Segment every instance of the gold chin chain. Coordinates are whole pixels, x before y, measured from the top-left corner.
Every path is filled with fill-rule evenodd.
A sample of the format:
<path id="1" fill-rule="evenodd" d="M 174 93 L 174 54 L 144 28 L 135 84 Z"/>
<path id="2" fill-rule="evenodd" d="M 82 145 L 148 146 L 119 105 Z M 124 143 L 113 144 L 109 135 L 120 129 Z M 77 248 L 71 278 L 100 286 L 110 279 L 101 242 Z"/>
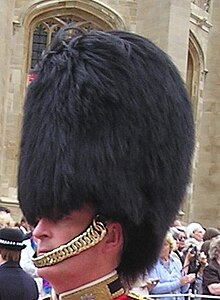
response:
<path id="1" fill-rule="evenodd" d="M 98 217 L 93 219 L 93 220 L 91 225 L 81 234 L 66 244 L 62 245 L 55 249 L 37 257 L 33 257 L 32 260 L 34 264 L 37 268 L 40 268 L 53 265 L 58 263 L 70 257 L 77 255 L 82 252 L 99 243 L 103 239 L 107 232 L 106 225 L 102 222 L 98 220 Z"/>

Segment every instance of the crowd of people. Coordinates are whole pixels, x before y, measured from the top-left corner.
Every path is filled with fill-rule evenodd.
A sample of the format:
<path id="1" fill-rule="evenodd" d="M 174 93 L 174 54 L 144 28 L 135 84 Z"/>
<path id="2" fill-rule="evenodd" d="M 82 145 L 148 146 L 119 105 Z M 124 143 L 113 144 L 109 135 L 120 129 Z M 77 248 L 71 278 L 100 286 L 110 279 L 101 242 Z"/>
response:
<path id="1" fill-rule="evenodd" d="M 191 293 L 204 296 L 197 297 L 196 299 L 206 299 L 204 295 L 220 296 L 220 229 L 212 227 L 204 228 L 200 223 L 191 223 L 185 226 L 183 226 L 179 220 L 175 220 L 166 235 L 157 261 L 150 270 L 146 271 L 145 278 L 141 281 L 137 281 L 132 288 L 131 291 L 139 294 L 143 296 L 152 295 L 159 295 L 158 297 L 163 300 L 174 299 L 182 300 L 185 298 L 181 294 Z M 166 297 L 167 294 L 175 294 L 175 297 Z"/>
<path id="2" fill-rule="evenodd" d="M 175 220 L 166 235 L 163 242 L 158 259 L 150 270 L 146 270 L 144 275 L 131 285 L 130 292 L 142 296 L 159 295 L 158 297 L 163 300 L 175 299 L 176 300 L 183 300 L 185 297 L 180 295 L 190 293 L 201 295 L 203 300 L 206 300 L 205 295 L 220 295 L 220 229 L 212 227 L 204 228 L 200 223 L 193 223 L 183 226 L 180 221 Z M 15 264 L 10 270 L 19 277 L 25 277 L 21 269 L 31 277 L 27 279 L 27 284 L 38 299 L 51 294 L 52 290 L 50 284 L 44 279 L 38 276 L 37 269 L 32 260 L 35 253 L 37 244 L 32 234 L 32 229 L 23 216 L 18 224 L 13 219 L 8 208 L 4 207 L 0 207 L 0 258 L 2 263 L 4 257 L 16 258 L 15 262 L 8 262 L 4 267 L 0 267 L 0 283 L 7 281 L 7 264 Z M 10 247 L 9 250 L 4 250 L 4 245 L 1 244 L 2 236 L 7 236 L 8 232 L 1 231 L 2 228 L 16 228 L 20 230 L 21 235 L 15 232 L 12 234 L 18 234 L 18 240 L 23 243 L 16 248 Z M 14 250 L 19 252 L 19 255 L 4 255 L 5 251 Z M 30 278 L 34 278 L 35 284 L 31 282 Z M 4 288 L 4 292 L 7 296 L 8 291 Z M 169 296 L 174 293 L 174 298 Z M 197 297 L 197 299 L 201 299 L 201 296 Z"/>

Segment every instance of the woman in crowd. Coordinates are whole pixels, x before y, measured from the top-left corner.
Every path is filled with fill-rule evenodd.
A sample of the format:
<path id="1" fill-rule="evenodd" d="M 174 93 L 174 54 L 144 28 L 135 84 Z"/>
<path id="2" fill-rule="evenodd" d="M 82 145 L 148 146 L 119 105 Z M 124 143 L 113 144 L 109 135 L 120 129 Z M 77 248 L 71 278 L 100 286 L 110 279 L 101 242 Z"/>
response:
<path id="1" fill-rule="evenodd" d="M 200 251 L 198 247 L 198 241 L 202 242 L 202 238 L 205 231 L 200 224 L 196 223 L 191 223 L 187 230 L 189 236 L 188 240 L 186 237 L 186 233 L 183 229 L 181 232 L 179 228 L 179 234 L 174 236 L 177 242 L 177 249 L 174 251 L 178 256 L 181 260 L 185 274 L 194 273 L 196 277 L 194 282 L 190 283 L 190 289 L 193 293 L 198 294 L 202 294 L 202 283 L 203 271 L 207 263 L 207 258 L 204 252 Z"/>
<path id="2" fill-rule="evenodd" d="M 182 267 L 181 261 L 176 257 L 170 254 L 175 246 L 175 241 L 173 238 L 171 233 L 167 233 L 163 243 L 159 257 L 157 261 L 153 267 L 149 272 L 149 278 L 160 278 L 158 283 L 150 292 L 150 294 L 179 294 L 187 292 L 190 284 L 195 280 L 195 274 L 190 274 L 186 275 Z M 175 296 L 173 297 L 165 297 L 159 298 L 162 300 L 182 300 L 185 298 L 182 296 Z"/>
<path id="3" fill-rule="evenodd" d="M 220 238 L 211 241 L 209 251 L 209 263 L 206 267 L 203 273 L 203 294 L 208 295 L 220 296 Z M 205 299 L 207 298 L 202 298 Z"/>
<path id="4" fill-rule="evenodd" d="M 208 255 L 210 244 L 212 240 L 220 237 L 220 232 L 217 228 L 211 227 L 209 228 L 207 228 L 203 238 L 204 242 L 202 245 L 201 249 L 202 253 L 203 251 L 209 260 L 209 253 Z"/>
<path id="5" fill-rule="evenodd" d="M 184 230 L 175 227 L 171 227 L 170 230 L 175 241 L 176 241 L 176 246 L 174 250 L 173 248 L 173 252 L 177 255 L 180 260 L 183 266 L 184 264 L 185 256 L 183 252 L 183 250 L 185 247 L 186 234 Z"/>
<path id="6" fill-rule="evenodd" d="M 158 284 L 159 280 L 158 278 L 149 278 L 148 272 L 146 270 L 146 273 L 142 276 L 133 284 L 132 285 L 129 289 L 129 293 L 133 293 L 140 296 L 149 298 L 148 297 L 149 293 L 149 291 L 152 289 Z"/>

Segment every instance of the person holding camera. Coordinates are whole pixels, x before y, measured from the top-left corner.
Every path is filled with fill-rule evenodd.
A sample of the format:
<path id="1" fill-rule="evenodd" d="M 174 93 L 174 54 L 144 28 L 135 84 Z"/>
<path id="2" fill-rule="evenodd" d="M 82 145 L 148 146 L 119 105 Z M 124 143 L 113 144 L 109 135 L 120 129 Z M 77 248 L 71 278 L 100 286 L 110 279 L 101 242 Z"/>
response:
<path id="1" fill-rule="evenodd" d="M 197 223 L 191 223 L 186 227 L 186 231 L 187 237 L 186 244 L 191 245 L 191 244 L 195 245 L 198 250 L 200 250 L 203 243 L 204 242 L 203 239 L 205 232 L 205 230 L 201 224 Z"/>
<path id="2" fill-rule="evenodd" d="M 150 292 L 150 294 L 183 294 L 187 292 L 189 288 L 191 283 L 195 281 L 195 274 L 191 273 L 192 274 L 187 274 L 182 267 L 181 261 L 171 253 L 175 246 L 175 241 L 172 236 L 171 232 L 168 232 L 164 240 L 160 253 L 159 257 L 157 261 L 153 267 L 149 272 L 149 278 L 159 278 L 159 282 Z M 162 300 L 182 300 L 185 298 L 182 296 L 174 296 L 172 297 L 165 297 L 159 298 Z"/>
<path id="3" fill-rule="evenodd" d="M 207 257 L 204 252 L 199 251 L 195 245 L 191 244 L 185 249 L 185 253 L 184 257 L 185 257 L 183 268 L 186 273 L 189 274 L 195 274 L 195 281 L 191 283 L 189 289 L 192 293 L 197 294 L 202 294 L 202 290 L 203 274 L 204 269 L 207 264 Z"/>

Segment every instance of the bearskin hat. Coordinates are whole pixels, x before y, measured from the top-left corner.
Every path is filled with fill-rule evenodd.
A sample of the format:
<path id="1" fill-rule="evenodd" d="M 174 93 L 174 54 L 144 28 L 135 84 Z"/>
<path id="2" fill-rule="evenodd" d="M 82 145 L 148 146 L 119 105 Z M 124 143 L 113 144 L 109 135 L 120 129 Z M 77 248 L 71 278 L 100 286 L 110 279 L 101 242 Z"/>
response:
<path id="1" fill-rule="evenodd" d="M 57 218 L 81 207 L 85 202 L 95 207 L 98 213 L 108 219 L 119 221 L 122 225 L 125 243 L 118 271 L 128 278 L 133 277 L 150 267 L 157 257 L 163 238 L 183 199 L 190 172 L 190 165 L 194 144 L 194 135 L 191 105 L 183 82 L 176 68 L 167 55 L 149 40 L 136 34 L 119 31 L 106 32 L 92 31 L 85 33 L 77 33 L 69 28 L 64 28 L 58 33 L 49 50 L 45 53 L 38 67 L 36 77 L 28 87 L 25 104 L 18 179 L 18 196 L 21 208 L 29 223 L 34 224 L 39 217 Z"/>

